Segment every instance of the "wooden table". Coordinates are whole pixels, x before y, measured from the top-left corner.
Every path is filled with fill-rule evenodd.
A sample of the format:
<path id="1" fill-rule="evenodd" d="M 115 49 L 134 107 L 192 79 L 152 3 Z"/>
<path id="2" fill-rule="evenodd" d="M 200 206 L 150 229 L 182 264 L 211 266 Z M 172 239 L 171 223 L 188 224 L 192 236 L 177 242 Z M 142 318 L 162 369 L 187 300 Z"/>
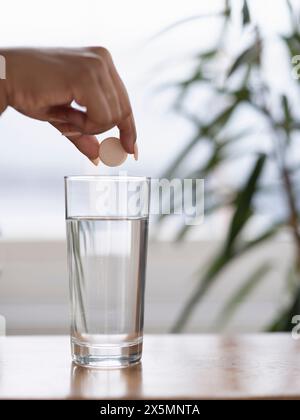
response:
<path id="1" fill-rule="evenodd" d="M 290 334 L 261 334 L 229 337 L 213 335 L 149 335 L 145 337 L 143 360 L 141 364 L 125 369 L 104 370 L 88 369 L 73 365 L 70 359 L 69 338 L 65 336 L 11 336 L 0 339 L 0 398 L 42 399 L 47 398 L 55 399 L 78 398 L 109 399 L 150 399 L 154 398 L 167 399 L 244 398 L 300 398 L 300 340 L 294 340 Z"/>

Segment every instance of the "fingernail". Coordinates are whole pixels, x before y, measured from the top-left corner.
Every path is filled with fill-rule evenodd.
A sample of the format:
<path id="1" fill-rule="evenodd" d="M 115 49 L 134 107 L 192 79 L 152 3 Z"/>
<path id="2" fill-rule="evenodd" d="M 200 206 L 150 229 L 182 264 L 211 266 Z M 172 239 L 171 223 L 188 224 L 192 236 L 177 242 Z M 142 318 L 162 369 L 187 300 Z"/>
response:
<path id="1" fill-rule="evenodd" d="M 138 147 L 136 142 L 134 145 L 134 158 L 137 162 L 138 158 Z"/>
<path id="2" fill-rule="evenodd" d="M 99 162 L 100 162 L 100 158 L 99 157 L 95 159 L 90 159 L 92 163 L 96 166 L 98 166 Z"/>
<path id="3" fill-rule="evenodd" d="M 61 134 L 67 137 L 80 136 L 83 134 L 79 132 L 64 132 Z"/>

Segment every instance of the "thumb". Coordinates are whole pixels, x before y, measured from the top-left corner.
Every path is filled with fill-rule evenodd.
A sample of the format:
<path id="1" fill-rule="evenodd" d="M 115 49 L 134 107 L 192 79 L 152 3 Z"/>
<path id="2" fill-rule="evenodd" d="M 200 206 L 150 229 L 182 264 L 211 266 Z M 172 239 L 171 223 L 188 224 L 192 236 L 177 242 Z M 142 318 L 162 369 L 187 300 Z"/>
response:
<path id="1" fill-rule="evenodd" d="M 84 154 L 89 160 L 97 166 L 100 160 L 99 157 L 99 143 L 96 137 L 97 136 L 85 134 L 80 133 L 77 127 L 69 123 L 57 123 L 51 122 L 51 125 L 61 132 L 61 134 L 70 140 L 80 152 Z"/>

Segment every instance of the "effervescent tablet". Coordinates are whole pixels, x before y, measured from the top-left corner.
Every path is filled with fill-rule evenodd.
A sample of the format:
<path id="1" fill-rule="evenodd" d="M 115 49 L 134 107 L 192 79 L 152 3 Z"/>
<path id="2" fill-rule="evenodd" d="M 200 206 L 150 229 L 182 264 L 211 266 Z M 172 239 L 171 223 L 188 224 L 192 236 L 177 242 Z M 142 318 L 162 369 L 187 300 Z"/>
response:
<path id="1" fill-rule="evenodd" d="M 99 157 L 102 162 L 106 165 L 112 167 L 118 166 L 122 164 L 127 159 L 127 154 L 122 145 L 119 139 L 115 137 L 110 137 L 100 142 L 99 153 Z"/>

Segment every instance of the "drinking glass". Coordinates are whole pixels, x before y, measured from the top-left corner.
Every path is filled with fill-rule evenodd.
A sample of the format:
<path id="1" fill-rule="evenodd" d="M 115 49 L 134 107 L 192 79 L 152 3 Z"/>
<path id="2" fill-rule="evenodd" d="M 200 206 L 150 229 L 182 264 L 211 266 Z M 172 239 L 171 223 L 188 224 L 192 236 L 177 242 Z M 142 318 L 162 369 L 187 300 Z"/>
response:
<path id="1" fill-rule="evenodd" d="M 144 310 L 144 296 L 150 192 L 150 179 L 145 177 L 115 176 L 67 176 L 65 180 L 66 215 L 71 317 L 71 348 L 73 361 L 79 365 L 95 367 L 124 367 L 138 362 L 142 354 Z"/>

